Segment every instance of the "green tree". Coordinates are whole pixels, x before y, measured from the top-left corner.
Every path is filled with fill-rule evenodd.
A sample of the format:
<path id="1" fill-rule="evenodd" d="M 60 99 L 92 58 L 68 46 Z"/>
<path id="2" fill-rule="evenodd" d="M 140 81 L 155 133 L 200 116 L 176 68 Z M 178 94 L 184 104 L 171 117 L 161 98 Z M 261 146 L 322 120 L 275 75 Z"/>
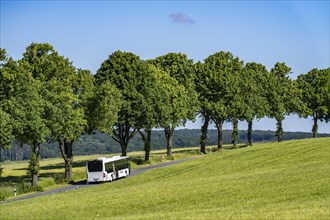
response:
<path id="1" fill-rule="evenodd" d="M 109 58 L 102 63 L 95 76 L 96 82 L 96 86 L 101 84 L 108 80 L 116 86 L 120 91 L 122 95 L 122 104 L 118 116 L 118 120 L 113 131 L 113 139 L 119 143 L 121 147 L 123 156 L 127 155 L 127 151 L 129 140 L 137 133 L 137 125 L 148 105 L 147 101 L 141 91 L 145 87 L 144 83 L 149 74 L 148 72 L 147 65 L 134 53 L 117 51 L 109 56 Z"/>
<path id="2" fill-rule="evenodd" d="M 230 71 L 230 76 L 228 80 L 230 80 L 230 89 L 231 93 L 228 97 L 227 104 L 230 110 L 229 117 L 228 121 L 231 121 L 233 126 L 232 137 L 232 143 L 234 148 L 238 147 L 237 146 L 238 136 L 239 129 L 238 131 L 238 123 L 239 119 L 243 117 L 245 109 L 245 105 L 244 100 L 242 94 L 243 93 L 242 89 L 242 85 L 246 82 L 244 78 L 242 72 L 243 74 L 242 68 L 243 70 L 243 61 L 239 61 L 238 57 L 237 57 L 231 62 L 232 68 Z"/>
<path id="3" fill-rule="evenodd" d="M 173 137 L 174 129 L 179 126 L 185 124 L 187 120 L 195 120 L 195 115 L 198 108 L 198 95 L 195 89 L 195 75 L 193 62 L 190 58 L 189 60 L 186 55 L 181 53 L 168 53 L 168 54 L 161 56 L 149 61 L 151 63 L 162 70 L 168 73 L 172 77 L 181 85 L 185 88 L 185 94 L 173 94 L 171 106 L 167 112 L 169 113 L 162 121 L 161 125 L 165 131 L 167 154 L 169 156 L 171 156 L 172 141 Z"/>
<path id="4" fill-rule="evenodd" d="M 0 108 L 0 147 L 3 148 L 10 148 L 11 146 L 12 140 L 13 142 L 14 137 L 12 133 L 13 131 L 13 127 L 11 122 L 12 120 L 11 116 L 7 113 L 2 110 L 1 105 Z"/>
<path id="5" fill-rule="evenodd" d="M 181 110 L 187 107 L 187 101 L 189 100 L 187 92 L 184 86 L 180 84 L 176 79 L 170 76 L 169 72 L 168 72 L 154 66 L 155 80 L 157 86 L 155 87 L 157 91 L 156 92 L 154 98 L 158 99 L 154 104 L 154 118 L 156 125 L 155 127 L 161 127 L 163 128 L 169 125 L 173 125 L 176 123 L 180 123 L 180 118 L 182 119 L 185 115 L 185 111 Z M 171 156 L 171 146 L 173 134 L 169 135 L 165 133 L 167 153 L 168 156 Z"/>
<path id="6" fill-rule="evenodd" d="M 270 117 L 275 118 L 277 122 L 276 126 L 277 128 L 276 132 L 276 136 L 278 140 L 278 142 L 282 142 L 283 128 L 282 123 L 285 118 L 285 115 L 296 112 L 303 107 L 299 101 L 301 96 L 301 91 L 297 87 L 296 83 L 288 77 L 292 68 L 287 67 L 285 63 L 277 62 L 273 68 L 271 69 L 270 74 L 268 80 L 268 101 L 270 109 Z"/>
<path id="7" fill-rule="evenodd" d="M 0 65 L 2 68 L 3 64 L 4 63 L 7 61 L 7 53 L 5 49 L 1 48 L 0 49 Z"/>
<path id="8" fill-rule="evenodd" d="M 101 132 L 105 133 L 112 136 L 113 128 L 114 124 L 118 121 L 118 113 L 121 108 L 122 102 L 121 94 L 119 90 L 112 84 L 108 80 L 99 85 L 94 87 L 92 95 L 88 98 L 87 102 L 87 109 L 86 115 L 88 123 L 88 129 L 89 133 L 97 130 Z"/>
<path id="9" fill-rule="evenodd" d="M 0 152 L 2 148 L 6 148 L 6 149 L 11 147 L 11 144 L 14 138 L 13 134 L 13 130 L 12 121 L 11 115 L 2 110 L 1 104 L 0 105 Z M 8 61 L 5 49 L 0 48 L 0 104 L 4 100 L 5 96 L 2 96 L 6 93 L 3 82 L 4 82 L 4 77 L 3 73 L 4 69 L 3 69 L 6 62 Z M 0 163 L 0 177 L 2 176 L 3 170 Z"/>
<path id="10" fill-rule="evenodd" d="M 71 87 L 63 86 L 58 80 L 51 80 L 47 82 L 47 99 L 50 103 L 47 108 L 48 116 L 47 124 L 51 131 L 51 138 L 59 143 L 60 152 L 65 163 L 65 179 L 69 181 L 72 180 L 72 167 L 73 157 L 72 148 L 74 141 L 78 139 L 82 134 L 86 125 L 86 121 L 84 118 L 84 114 L 81 108 L 74 106 L 73 102 L 74 103 L 78 103 L 79 101 L 72 91 Z"/>
<path id="11" fill-rule="evenodd" d="M 140 88 L 140 92 L 144 97 L 147 103 L 148 103 L 142 111 L 143 111 L 136 126 L 138 131 L 141 136 L 144 143 L 145 161 L 149 161 L 151 148 L 151 136 L 152 128 L 161 126 L 159 124 L 161 119 L 162 111 L 167 106 L 163 106 L 168 103 L 166 98 L 167 96 L 167 92 L 164 88 L 164 84 L 163 77 L 161 70 L 152 65 L 147 62 L 144 64 L 148 65 L 148 76 L 145 77 L 144 83 L 144 87 Z"/>
<path id="12" fill-rule="evenodd" d="M 306 74 L 302 74 L 298 76 L 297 80 L 299 88 L 302 90 L 302 101 L 307 107 L 304 111 L 299 113 L 300 116 L 305 117 L 311 116 L 314 122 L 312 130 L 313 135 L 314 139 L 317 135 L 318 129 L 318 120 L 328 122 L 330 118 L 330 68 L 325 69 L 313 69 Z"/>
<path id="13" fill-rule="evenodd" d="M 268 114 L 269 110 L 267 99 L 266 88 L 268 73 L 267 69 L 264 65 L 255 63 L 256 62 L 252 62 L 246 64 L 242 73 L 243 73 L 241 78 L 242 82 L 240 87 L 241 89 L 241 96 L 243 100 L 244 108 L 243 118 L 248 122 L 248 129 L 247 136 L 248 144 L 252 147 L 252 133 L 253 121 L 255 118 L 260 119 L 264 117 Z"/>
<path id="14" fill-rule="evenodd" d="M 97 131 L 111 135 L 114 123 L 118 121 L 118 112 L 120 109 L 122 104 L 120 91 L 116 88 L 114 84 L 110 83 L 108 80 L 99 85 L 94 86 L 95 82 L 95 78 L 89 70 L 78 69 L 77 82 L 75 90 L 74 88 L 75 94 L 79 100 L 78 108 L 81 108 L 84 113 L 84 117 L 87 121 L 87 125 L 84 132 L 89 134 L 94 133 Z"/>
<path id="15" fill-rule="evenodd" d="M 196 77 L 195 79 L 196 91 L 198 94 L 199 103 L 200 103 L 198 112 L 201 117 L 202 117 L 203 123 L 201 129 L 200 146 L 200 152 L 204 154 L 206 154 L 206 146 L 208 139 L 207 140 L 208 128 L 211 119 L 210 117 L 212 112 L 209 105 L 210 101 L 208 100 L 211 99 L 208 86 L 205 84 L 206 82 L 205 78 L 206 76 L 204 64 L 198 61 L 195 65 L 195 69 Z"/>
<path id="16" fill-rule="evenodd" d="M 45 108 L 46 103 L 42 95 L 42 90 L 43 88 L 41 82 L 32 76 L 32 71 L 33 69 L 27 62 L 23 61 L 16 62 L 11 59 L 8 62 L 1 71 L 1 77 L 2 85 L 6 85 L 5 87 L 1 86 L 1 106 L 5 112 L 10 112 L 10 114 L 13 119 L 13 134 L 18 142 L 22 144 L 26 144 L 30 145 L 32 150 L 28 168 L 28 172 L 32 178 L 32 186 L 36 186 L 38 182 L 39 165 L 40 155 L 40 144 L 45 141 L 45 137 L 49 134 L 49 130 L 46 125 Z"/>
<path id="17" fill-rule="evenodd" d="M 86 92 L 80 84 L 79 85 L 78 75 L 75 68 L 70 61 L 57 53 L 49 43 L 33 43 L 26 48 L 26 51 L 23 55 L 23 61 L 28 62 L 31 67 L 33 67 L 32 73 L 36 80 L 40 80 L 44 89 L 42 95 L 47 100 L 45 108 L 47 113 L 47 126 L 51 132 L 49 140 L 58 142 L 61 155 L 65 163 L 65 179 L 69 181 L 72 180 L 72 168 L 73 156 L 72 152 L 73 144 L 83 133 L 86 127 L 87 123 L 84 113 L 84 109 L 80 99 L 80 94 Z"/>
<path id="18" fill-rule="evenodd" d="M 14 137 L 12 133 L 13 132 L 12 121 L 11 115 L 2 110 L 2 108 L 0 104 L 0 148 L 10 148 L 11 146 L 11 142 L 13 141 Z M 6 99 L 6 97 L 5 93 L 7 93 L 5 86 L 4 72 L 4 66 L 7 61 L 8 61 L 5 49 L 0 48 L 0 99 L 1 103 Z"/>
<path id="19" fill-rule="evenodd" d="M 210 113 L 210 117 L 217 127 L 218 133 L 218 150 L 221 150 L 223 144 L 222 135 L 223 131 L 222 129 L 223 123 L 227 120 L 235 120 L 239 114 L 241 107 L 239 94 L 238 81 L 238 76 L 243 64 L 238 58 L 233 56 L 230 52 L 225 52 L 221 51 L 214 54 L 205 59 L 203 71 L 201 71 L 199 77 L 203 92 L 203 97 L 205 98 L 204 107 Z"/>

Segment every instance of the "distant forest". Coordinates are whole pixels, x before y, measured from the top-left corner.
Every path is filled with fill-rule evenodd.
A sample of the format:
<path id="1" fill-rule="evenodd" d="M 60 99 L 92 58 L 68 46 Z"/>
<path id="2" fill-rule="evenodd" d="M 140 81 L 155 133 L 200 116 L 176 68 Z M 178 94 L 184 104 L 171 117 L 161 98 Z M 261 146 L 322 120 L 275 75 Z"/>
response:
<path id="1" fill-rule="evenodd" d="M 106 134 L 98 132 L 92 135 L 83 135 L 78 141 L 74 142 L 73 149 L 73 155 L 87 155 L 98 154 L 121 153 L 121 149 L 119 144 Z M 173 148 L 194 147 L 200 146 L 200 137 L 201 133 L 200 129 L 183 129 L 181 130 L 175 130 L 173 140 Z M 31 146 L 25 145 L 22 147 L 14 143 L 12 149 L 0 149 L 0 155 L 1 161 L 8 160 L 27 160 L 30 158 Z M 58 145 L 57 143 L 46 143 L 41 145 L 41 158 L 48 158 L 61 157 Z M 166 142 L 164 132 L 163 130 L 152 130 L 152 150 L 166 149 Z M 257 130 L 253 132 L 253 138 L 254 142 L 264 142 L 277 141 L 277 139 L 274 131 L 265 131 Z M 285 132 L 283 135 L 283 140 L 290 140 L 297 139 L 312 138 L 312 133 L 306 132 Z M 143 151 L 143 142 L 141 137 L 138 133 L 129 143 L 128 152 L 137 151 Z M 217 130 L 208 130 L 208 141 L 207 145 L 217 145 Z M 224 130 L 223 137 L 224 144 L 231 144 L 231 138 L 232 130 Z M 239 143 L 247 143 L 247 131 L 241 130 L 239 133 Z M 318 134 L 318 137 L 330 137 L 330 134 Z"/>

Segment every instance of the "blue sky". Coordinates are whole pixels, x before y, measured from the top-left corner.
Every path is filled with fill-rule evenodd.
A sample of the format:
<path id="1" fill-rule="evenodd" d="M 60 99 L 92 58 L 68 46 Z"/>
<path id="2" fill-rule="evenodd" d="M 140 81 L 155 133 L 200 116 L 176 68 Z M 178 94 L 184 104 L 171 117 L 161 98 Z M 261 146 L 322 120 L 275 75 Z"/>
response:
<path id="1" fill-rule="evenodd" d="M 94 74 L 106 58 L 116 50 L 129 51 L 138 55 L 143 59 L 149 59 L 171 52 L 181 52 L 185 54 L 196 62 L 203 59 L 218 51 L 229 51 L 246 62 L 257 62 L 265 65 L 269 71 L 276 62 L 284 62 L 293 70 L 292 78 L 296 78 L 300 73 L 305 73 L 314 68 L 326 68 L 330 66 L 329 19 L 330 1 L 175 1 L 5 1 L 1 0 L 0 41 L 0 46 L 7 50 L 8 55 L 20 60 L 27 46 L 33 42 L 48 42 L 62 55 L 70 59 L 77 68 L 90 69 Z M 299 119 L 295 116 L 290 116 L 283 122 L 284 129 L 288 131 L 311 131 L 312 119 Z M 263 119 L 255 124 L 255 129 L 268 130 L 275 130 L 275 119 Z M 320 131 L 330 133 L 329 124 L 321 123 L 319 127 Z M 187 123 L 188 128 L 200 128 L 200 120 L 195 123 Z M 240 129 L 246 129 L 246 123 L 240 123 Z M 224 128 L 231 128 L 230 124 L 226 124 Z"/>

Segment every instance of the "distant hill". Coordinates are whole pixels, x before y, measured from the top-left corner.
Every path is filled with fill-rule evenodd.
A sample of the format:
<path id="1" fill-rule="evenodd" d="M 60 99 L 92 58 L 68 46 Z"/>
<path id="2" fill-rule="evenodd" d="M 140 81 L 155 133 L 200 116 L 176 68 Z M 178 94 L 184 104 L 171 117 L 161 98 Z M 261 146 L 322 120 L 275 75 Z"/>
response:
<path id="1" fill-rule="evenodd" d="M 118 143 L 114 141 L 111 137 L 103 133 L 98 132 L 93 135 L 83 135 L 80 140 L 74 143 L 73 151 L 74 155 L 106 154 L 107 153 L 120 153 L 121 149 Z M 194 147 L 200 145 L 200 137 L 201 133 L 200 129 L 181 129 L 179 130 L 175 130 L 173 140 L 174 147 Z M 30 153 L 30 146 L 25 146 L 21 147 L 14 144 L 13 148 L 7 150 L 1 149 L 0 156 L 1 160 L 25 160 L 29 159 Z M 41 148 L 41 158 L 47 158 L 60 157 L 60 154 L 57 143 L 44 143 Z M 275 132 L 273 131 L 265 131 L 257 130 L 253 132 L 253 142 L 263 142 L 276 141 Z M 165 149 L 165 138 L 163 130 L 152 130 L 152 150 L 161 149 Z M 284 132 L 283 136 L 283 140 L 303 139 L 312 137 L 312 133 L 306 132 Z M 143 150 L 143 142 L 141 137 L 138 133 L 129 143 L 128 151 L 139 151 Z M 217 145 L 217 130 L 208 130 L 208 145 Z M 223 140 L 224 144 L 231 144 L 231 130 L 223 130 Z M 247 131 L 241 130 L 239 133 L 239 143 L 247 143 Z M 318 134 L 318 137 L 330 137 L 330 134 Z"/>

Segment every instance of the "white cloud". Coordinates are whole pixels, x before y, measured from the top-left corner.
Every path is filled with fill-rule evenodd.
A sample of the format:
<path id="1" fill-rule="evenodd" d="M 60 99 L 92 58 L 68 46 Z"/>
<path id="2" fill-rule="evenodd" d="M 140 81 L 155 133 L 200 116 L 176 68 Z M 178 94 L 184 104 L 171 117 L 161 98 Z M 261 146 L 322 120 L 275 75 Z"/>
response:
<path id="1" fill-rule="evenodd" d="M 186 15 L 182 13 L 172 13 L 170 14 L 169 15 L 169 19 L 173 21 L 172 22 L 177 23 L 181 23 L 192 24 L 196 22 L 193 19 Z"/>

